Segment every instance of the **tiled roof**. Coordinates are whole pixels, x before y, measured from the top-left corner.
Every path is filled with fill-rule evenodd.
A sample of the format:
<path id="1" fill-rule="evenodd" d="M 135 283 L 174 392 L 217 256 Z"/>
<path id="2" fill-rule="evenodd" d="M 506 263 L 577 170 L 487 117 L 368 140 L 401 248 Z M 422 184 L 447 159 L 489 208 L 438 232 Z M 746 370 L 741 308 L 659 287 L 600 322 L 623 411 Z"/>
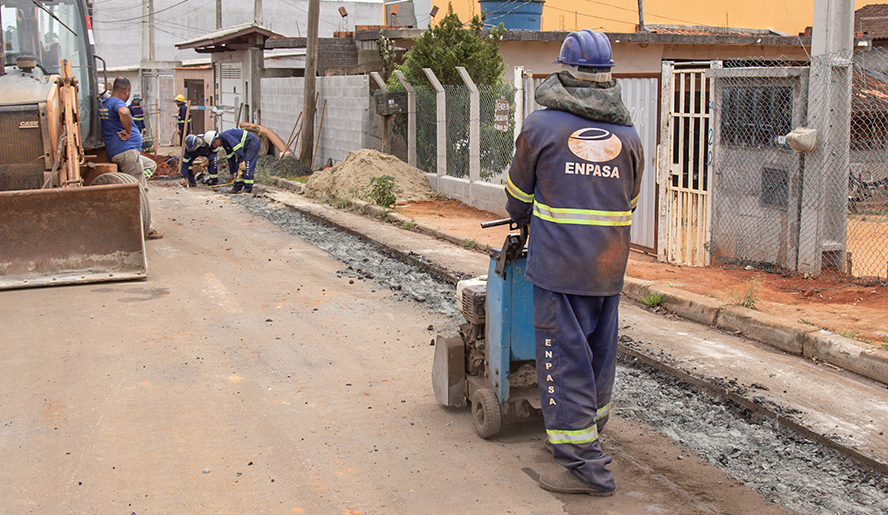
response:
<path id="1" fill-rule="evenodd" d="M 687 35 L 735 36 L 764 36 L 762 35 L 774 36 L 785 35 L 776 31 L 725 27 L 692 26 L 672 25 L 645 25 L 646 31 L 651 33 L 660 34 Z"/>
<path id="2" fill-rule="evenodd" d="M 864 32 L 875 40 L 878 39 L 888 39 L 888 4 L 871 4 L 863 7 L 855 11 L 854 32 Z"/>
<path id="3" fill-rule="evenodd" d="M 882 80 L 867 73 L 860 71 L 853 71 L 852 108 L 852 112 L 856 115 L 860 116 L 871 115 L 878 113 L 885 115 L 888 111 L 888 84 Z"/>

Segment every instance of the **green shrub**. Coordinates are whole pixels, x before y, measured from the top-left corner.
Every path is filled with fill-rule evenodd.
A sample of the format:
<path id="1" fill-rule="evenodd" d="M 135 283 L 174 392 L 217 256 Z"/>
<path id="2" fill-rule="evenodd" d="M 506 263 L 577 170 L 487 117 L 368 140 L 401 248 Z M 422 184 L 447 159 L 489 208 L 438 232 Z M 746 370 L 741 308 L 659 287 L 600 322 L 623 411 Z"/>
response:
<path id="1" fill-rule="evenodd" d="M 395 184 L 393 176 L 385 175 L 371 179 L 369 198 L 375 204 L 388 208 L 392 208 L 396 202 L 396 197 L 394 193 Z"/>

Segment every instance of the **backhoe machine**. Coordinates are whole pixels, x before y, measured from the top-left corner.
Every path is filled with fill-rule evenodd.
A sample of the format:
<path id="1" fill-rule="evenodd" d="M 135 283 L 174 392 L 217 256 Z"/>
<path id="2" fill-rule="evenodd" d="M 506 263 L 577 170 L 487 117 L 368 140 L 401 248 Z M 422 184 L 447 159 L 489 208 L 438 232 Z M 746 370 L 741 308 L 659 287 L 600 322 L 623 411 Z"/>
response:
<path id="1" fill-rule="evenodd" d="M 146 195 L 134 177 L 119 173 L 104 151 L 100 129 L 96 61 L 90 40 L 89 21 L 84 0 L 0 0 L 0 46 L 4 51 L 4 66 L 0 68 L 0 289 L 146 278 L 147 272 L 144 235 L 149 223 Z"/>

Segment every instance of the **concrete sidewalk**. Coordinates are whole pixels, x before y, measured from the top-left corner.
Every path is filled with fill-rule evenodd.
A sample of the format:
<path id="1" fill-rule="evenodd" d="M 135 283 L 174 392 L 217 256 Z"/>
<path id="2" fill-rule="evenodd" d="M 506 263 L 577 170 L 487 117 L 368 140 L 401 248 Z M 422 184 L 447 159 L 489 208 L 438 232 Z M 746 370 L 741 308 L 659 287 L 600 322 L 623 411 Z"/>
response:
<path id="1" fill-rule="evenodd" d="M 670 311 L 686 319 L 750 338 L 789 353 L 823 361 L 888 385 L 888 351 L 811 326 L 778 318 L 761 312 L 681 290 L 669 285 L 656 283 L 626 276 L 623 294 L 639 302 L 651 295 L 661 295 L 664 300 L 663 306 Z M 356 211 L 404 226 L 408 224 L 415 230 L 460 246 L 467 239 L 466 235 L 449 234 L 426 221 L 413 220 L 381 207 L 360 201 L 351 201 L 352 206 Z M 301 194 L 304 190 L 301 183 L 278 179 L 275 186 Z M 484 262 L 488 259 L 479 254 Z"/>

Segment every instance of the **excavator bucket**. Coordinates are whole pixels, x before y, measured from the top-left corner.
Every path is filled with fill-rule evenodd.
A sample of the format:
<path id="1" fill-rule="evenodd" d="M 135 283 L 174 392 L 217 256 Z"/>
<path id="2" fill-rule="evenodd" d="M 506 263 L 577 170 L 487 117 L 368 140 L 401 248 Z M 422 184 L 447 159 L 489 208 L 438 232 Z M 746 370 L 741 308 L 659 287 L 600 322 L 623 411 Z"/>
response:
<path id="1" fill-rule="evenodd" d="M 126 183 L 82 187 L 11 191 L 0 192 L 0 290 L 18 288 L 147 278 L 147 267 L 139 183 Z"/>

